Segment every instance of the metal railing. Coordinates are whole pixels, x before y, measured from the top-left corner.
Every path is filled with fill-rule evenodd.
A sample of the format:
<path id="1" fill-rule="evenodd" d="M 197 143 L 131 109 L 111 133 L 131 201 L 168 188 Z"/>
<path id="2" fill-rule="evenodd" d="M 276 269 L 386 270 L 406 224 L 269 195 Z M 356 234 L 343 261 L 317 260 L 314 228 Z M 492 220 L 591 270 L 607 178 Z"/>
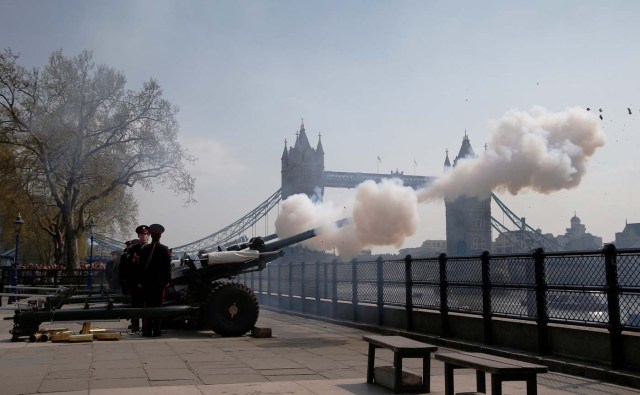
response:
<path id="1" fill-rule="evenodd" d="M 450 312 L 481 316 L 484 324 L 484 342 L 492 344 L 491 320 L 495 317 L 533 321 L 537 324 L 539 349 L 541 354 L 549 353 L 548 325 L 553 323 L 605 328 L 610 334 L 613 368 L 622 358 L 622 331 L 640 332 L 640 250 L 618 250 L 611 244 L 602 250 L 594 251 L 545 253 L 541 248 L 530 254 L 506 255 L 490 255 L 487 251 L 479 257 L 449 257 L 443 254 L 436 258 L 416 259 L 409 256 L 401 260 L 385 260 L 338 262 L 287 262 L 286 258 L 273 262 L 265 270 L 241 275 L 239 279 L 260 295 L 276 295 L 289 301 L 281 308 L 290 309 L 295 305 L 294 298 L 332 304 L 331 314 L 337 318 L 338 303 L 352 303 L 353 319 L 358 322 L 358 304 L 376 305 L 378 310 L 378 325 L 385 325 L 385 307 L 393 306 L 405 309 L 407 329 L 413 330 L 414 310 L 418 309 L 438 311 L 441 317 L 441 334 L 446 337 L 449 333 L 448 320 Z"/>
<path id="2" fill-rule="evenodd" d="M 67 270 L 59 269 L 39 269 L 18 269 L 17 274 L 18 280 L 17 284 L 24 286 L 54 286 L 67 285 L 76 286 L 80 288 L 87 286 L 88 269 Z M 106 287 L 108 283 L 104 270 L 93 269 L 92 273 L 94 288 Z M 0 288 L 11 285 L 11 279 L 13 275 L 13 268 L 9 267 L 2 267 L 0 271 Z"/>

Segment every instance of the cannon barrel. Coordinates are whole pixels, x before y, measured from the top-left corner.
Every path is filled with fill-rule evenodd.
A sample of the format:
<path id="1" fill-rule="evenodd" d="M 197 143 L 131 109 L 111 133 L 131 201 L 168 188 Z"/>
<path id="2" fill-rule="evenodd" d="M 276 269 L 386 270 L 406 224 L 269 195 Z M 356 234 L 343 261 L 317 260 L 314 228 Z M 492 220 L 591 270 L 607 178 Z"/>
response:
<path id="1" fill-rule="evenodd" d="M 312 238 L 318 235 L 322 232 L 322 228 L 318 228 L 312 229 L 292 236 L 281 239 L 276 240 L 270 243 L 266 243 L 260 252 L 269 252 L 276 251 L 285 247 L 287 247 Z M 341 227 L 349 222 L 349 219 L 345 218 L 335 222 L 337 227 Z"/>
<path id="2" fill-rule="evenodd" d="M 182 315 L 189 315 L 199 311 L 200 308 L 196 306 L 175 305 L 173 306 L 138 308 L 127 307 L 78 309 L 63 309 L 54 311 L 46 310 L 24 310 L 16 314 L 14 318 L 18 317 L 21 321 L 33 321 L 37 322 L 52 321 L 84 321 L 97 320 L 124 319 L 140 317 L 148 317 L 161 318 L 174 317 Z"/>

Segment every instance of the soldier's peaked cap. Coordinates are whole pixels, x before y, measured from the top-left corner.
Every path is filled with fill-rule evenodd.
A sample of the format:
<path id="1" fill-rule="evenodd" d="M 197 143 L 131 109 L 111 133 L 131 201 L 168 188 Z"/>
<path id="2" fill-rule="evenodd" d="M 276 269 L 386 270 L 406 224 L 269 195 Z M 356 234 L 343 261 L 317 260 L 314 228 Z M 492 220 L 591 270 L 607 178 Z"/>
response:
<path id="1" fill-rule="evenodd" d="M 137 234 L 144 233 L 149 233 L 149 227 L 146 225 L 141 225 L 136 228 L 136 232 Z"/>
<path id="2" fill-rule="evenodd" d="M 149 232 L 153 234 L 162 234 L 165 230 L 165 229 L 162 225 L 158 224 L 153 224 L 149 226 Z"/>

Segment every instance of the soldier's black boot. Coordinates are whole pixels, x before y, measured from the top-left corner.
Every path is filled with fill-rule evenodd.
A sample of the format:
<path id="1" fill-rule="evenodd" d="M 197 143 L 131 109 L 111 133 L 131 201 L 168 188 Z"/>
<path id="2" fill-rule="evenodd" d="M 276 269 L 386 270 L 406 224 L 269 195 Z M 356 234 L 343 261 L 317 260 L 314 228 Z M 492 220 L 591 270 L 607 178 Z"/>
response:
<path id="1" fill-rule="evenodd" d="M 152 336 L 154 337 L 158 337 L 162 335 L 160 327 L 160 320 L 158 319 L 154 319 L 156 320 L 153 320 L 151 325 L 152 331 Z"/>
<path id="2" fill-rule="evenodd" d="M 142 336 L 147 337 L 151 337 L 152 335 L 152 327 L 150 319 L 146 318 L 144 318 L 142 324 Z"/>
<path id="3" fill-rule="evenodd" d="M 131 321 L 131 325 L 129 325 L 130 333 L 132 334 L 136 333 L 140 331 L 140 326 L 139 319 L 137 318 L 132 318 Z"/>

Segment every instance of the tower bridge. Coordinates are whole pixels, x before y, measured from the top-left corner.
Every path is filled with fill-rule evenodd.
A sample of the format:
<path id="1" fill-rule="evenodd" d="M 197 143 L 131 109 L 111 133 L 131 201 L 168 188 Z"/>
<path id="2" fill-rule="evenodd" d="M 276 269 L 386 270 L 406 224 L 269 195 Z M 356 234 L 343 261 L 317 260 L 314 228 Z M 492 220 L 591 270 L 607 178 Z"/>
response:
<path id="1" fill-rule="evenodd" d="M 325 171 L 324 152 L 320 134 L 316 148 L 312 147 L 307 136 L 305 127 L 302 121 L 293 146 L 288 148 L 286 139 L 281 159 L 281 186 L 264 201 L 228 226 L 196 241 L 172 248 L 174 252 L 179 253 L 213 249 L 246 240 L 245 233 L 251 230 L 259 221 L 267 220 L 269 212 L 278 206 L 279 202 L 292 195 L 303 193 L 320 201 L 323 197 L 325 188 L 354 188 L 363 182 L 369 180 L 379 183 L 383 180 L 392 178 L 401 180 L 405 186 L 417 189 L 430 185 L 437 177 L 434 176 L 407 175 L 398 171 L 387 174 L 357 172 Z M 492 229 L 502 235 L 502 240 L 510 245 L 510 252 L 525 252 L 542 246 L 546 251 L 558 251 L 561 247 L 552 239 L 532 227 L 507 207 L 496 195 L 492 194 L 490 198 L 484 199 L 465 197 L 445 202 L 446 222 L 447 255 L 478 255 L 492 247 Z M 444 168 L 455 167 L 459 159 L 475 155 L 465 131 L 461 147 L 452 165 L 447 152 L 445 156 Z M 492 201 L 511 223 L 507 226 L 491 215 Z M 96 240 L 109 248 L 120 249 L 123 244 L 106 237 L 97 236 Z"/>

